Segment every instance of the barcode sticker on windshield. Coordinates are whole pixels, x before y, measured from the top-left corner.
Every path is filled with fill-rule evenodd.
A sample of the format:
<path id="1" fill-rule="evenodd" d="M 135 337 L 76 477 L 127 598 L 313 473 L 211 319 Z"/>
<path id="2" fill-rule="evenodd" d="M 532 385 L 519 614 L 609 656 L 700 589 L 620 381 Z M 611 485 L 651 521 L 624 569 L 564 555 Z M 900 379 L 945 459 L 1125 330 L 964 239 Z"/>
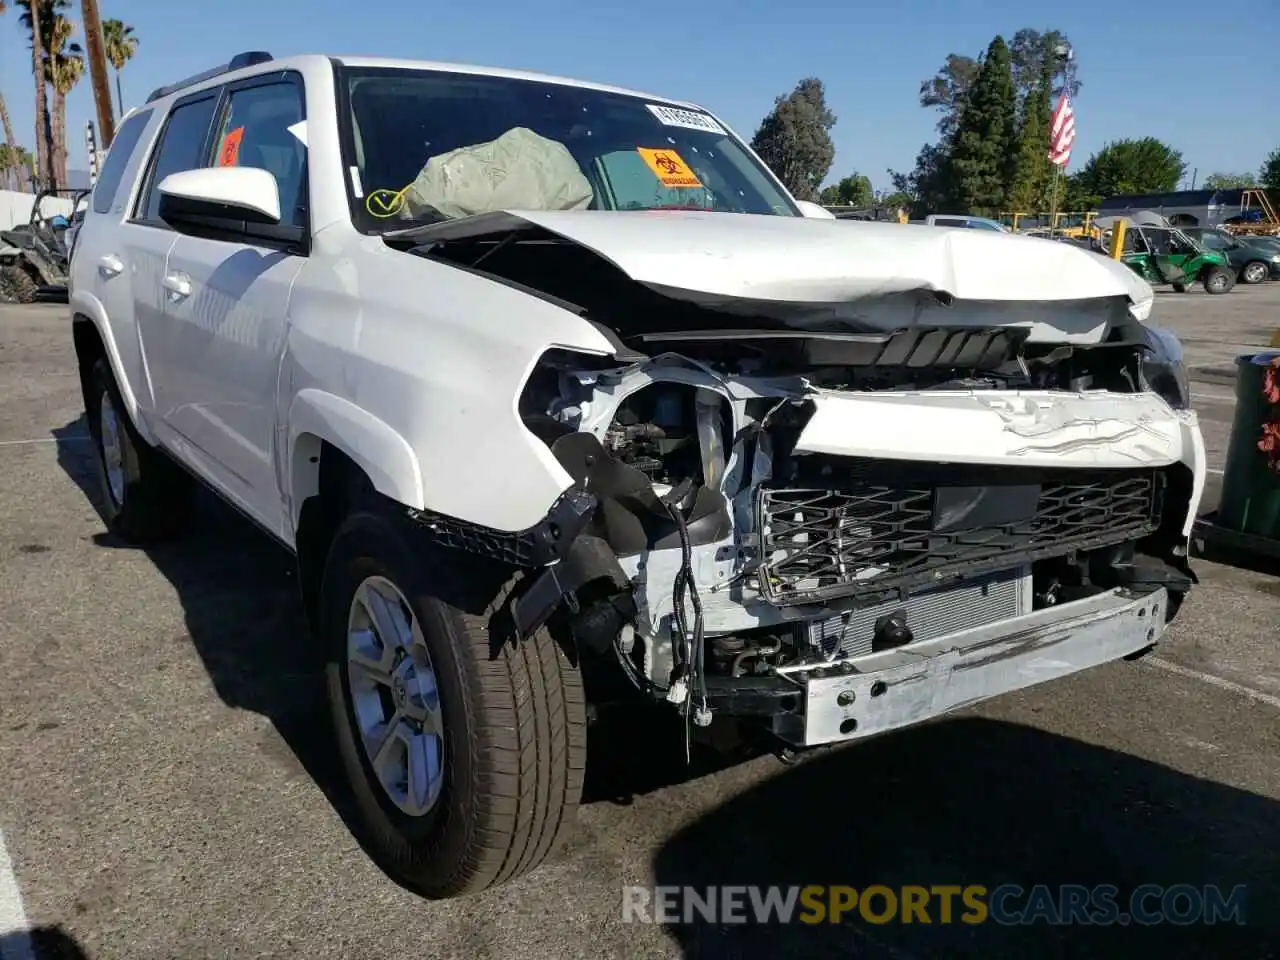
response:
<path id="1" fill-rule="evenodd" d="M 667 126 L 678 127 L 703 131 L 723 135 L 726 131 L 710 116 L 704 113 L 667 106 L 651 104 L 646 104 L 647 109 L 661 122 Z"/>

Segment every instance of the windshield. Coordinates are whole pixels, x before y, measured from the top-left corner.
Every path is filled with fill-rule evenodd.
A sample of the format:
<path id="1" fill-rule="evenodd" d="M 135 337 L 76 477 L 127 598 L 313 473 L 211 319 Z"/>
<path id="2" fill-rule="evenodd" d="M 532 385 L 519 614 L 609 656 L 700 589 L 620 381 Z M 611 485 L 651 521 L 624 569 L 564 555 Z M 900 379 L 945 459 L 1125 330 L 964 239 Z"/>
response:
<path id="1" fill-rule="evenodd" d="M 345 96 L 343 142 L 353 217 L 358 228 L 370 233 L 503 209 L 548 210 L 575 209 L 613 210 L 692 209 L 799 217 L 799 211 L 753 156 L 710 115 L 634 97 L 554 83 L 492 76 L 395 68 L 346 68 L 340 70 L 340 89 Z"/>

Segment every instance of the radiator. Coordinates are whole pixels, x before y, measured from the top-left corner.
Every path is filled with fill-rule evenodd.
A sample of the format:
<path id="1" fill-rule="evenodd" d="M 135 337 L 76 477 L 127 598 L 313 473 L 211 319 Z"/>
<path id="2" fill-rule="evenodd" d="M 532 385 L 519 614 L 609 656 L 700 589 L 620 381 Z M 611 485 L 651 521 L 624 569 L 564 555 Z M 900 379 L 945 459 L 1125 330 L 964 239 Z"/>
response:
<path id="1" fill-rule="evenodd" d="M 1032 600 L 1030 567 L 1022 567 L 916 593 L 906 601 L 882 602 L 836 616 L 797 625 L 800 641 L 825 658 L 861 656 L 872 652 L 872 641 L 877 619 L 896 612 L 904 612 L 915 643 L 1013 618 L 1031 612 Z"/>

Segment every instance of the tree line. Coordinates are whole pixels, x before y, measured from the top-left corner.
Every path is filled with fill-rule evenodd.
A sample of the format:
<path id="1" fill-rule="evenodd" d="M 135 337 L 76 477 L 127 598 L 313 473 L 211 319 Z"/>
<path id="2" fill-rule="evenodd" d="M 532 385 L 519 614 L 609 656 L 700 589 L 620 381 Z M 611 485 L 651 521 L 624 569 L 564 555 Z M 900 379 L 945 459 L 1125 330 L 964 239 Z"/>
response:
<path id="1" fill-rule="evenodd" d="M 910 171 L 887 170 L 894 189 L 888 195 L 875 196 L 870 179 L 856 171 L 823 189 L 836 155 L 830 132 L 837 118 L 826 103 L 822 82 L 814 76 L 801 80 L 790 94 L 779 96 L 754 135 L 751 146 L 799 199 L 857 206 L 905 207 L 915 215 L 949 212 L 994 216 L 1004 212 L 1040 212 L 1050 210 L 1056 188 L 1059 211 L 1092 210 L 1109 195 L 1173 192 L 1184 179 L 1188 168 L 1180 151 L 1154 137 L 1115 140 L 1104 145 L 1073 174 L 1056 178 L 1049 158 L 1051 113 L 1063 92 L 1074 99 L 1082 85 L 1076 80 L 1070 39 L 1061 31 L 1020 30 L 1008 41 L 997 35 L 979 57 L 950 53 L 934 76 L 920 83 L 919 103 L 939 114 L 936 139 L 922 146 Z M 1246 186 L 1280 187 L 1280 151 L 1277 147 L 1254 173 L 1209 173 L 1199 185 L 1207 189 Z"/>
<path id="2" fill-rule="evenodd" d="M 69 16 L 70 0 L 0 0 L 0 15 L 12 8 L 19 13 L 18 24 L 26 37 L 31 51 L 35 107 L 34 151 L 22 145 L 15 136 L 4 91 L 0 91 L 0 123 L 5 143 L 0 146 L 0 185 L 22 190 L 33 184 L 55 188 L 67 186 L 69 145 L 66 124 L 66 99 L 86 73 L 85 53 L 76 39 L 80 26 Z M 122 114 L 124 109 L 120 73 L 136 52 L 138 43 L 134 28 L 117 19 L 102 20 L 106 58 L 115 71 L 118 108 Z"/>

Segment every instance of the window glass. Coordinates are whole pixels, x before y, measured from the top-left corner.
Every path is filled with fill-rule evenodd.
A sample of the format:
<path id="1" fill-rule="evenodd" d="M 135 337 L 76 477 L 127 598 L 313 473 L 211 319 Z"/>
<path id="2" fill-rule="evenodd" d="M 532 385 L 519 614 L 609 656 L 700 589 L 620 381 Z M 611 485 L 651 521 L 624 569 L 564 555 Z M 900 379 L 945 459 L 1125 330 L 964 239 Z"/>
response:
<path id="1" fill-rule="evenodd" d="M 664 187 L 639 153 L 634 150 L 612 151 L 600 157 L 597 162 L 612 194 L 615 208 L 621 210 L 640 210 L 658 207 L 688 206 L 709 209 L 714 208 L 714 195 L 707 185 L 700 188 L 678 188 Z"/>
<path id="2" fill-rule="evenodd" d="M 273 83 L 237 90 L 230 95 L 229 107 L 218 134 L 213 159 L 214 165 L 252 167 L 267 170 L 275 178 L 279 192 L 283 225 L 305 226 L 306 194 L 305 188 L 306 170 L 305 131 L 301 88 L 296 83 Z"/>
<path id="3" fill-rule="evenodd" d="M 152 111 L 148 110 L 133 115 L 124 122 L 115 135 L 93 189 L 92 206 L 95 213 L 105 214 L 110 211 L 125 170 L 152 115 Z"/>
<path id="4" fill-rule="evenodd" d="M 146 192 L 139 205 L 139 220 L 159 221 L 158 213 L 161 196 L 157 186 L 172 173 L 208 166 L 203 150 L 217 100 L 216 95 L 212 94 L 206 98 L 179 106 L 171 112 L 157 150 Z"/>
<path id="5" fill-rule="evenodd" d="M 648 210 L 692 207 L 716 212 L 798 216 L 798 211 L 745 146 L 710 115 L 625 94 L 545 81 L 404 69 L 343 68 L 344 86 L 349 108 L 344 161 L 356 224 L 363 230 L 379 231 L 499 209 L 597 209 Z"/>

